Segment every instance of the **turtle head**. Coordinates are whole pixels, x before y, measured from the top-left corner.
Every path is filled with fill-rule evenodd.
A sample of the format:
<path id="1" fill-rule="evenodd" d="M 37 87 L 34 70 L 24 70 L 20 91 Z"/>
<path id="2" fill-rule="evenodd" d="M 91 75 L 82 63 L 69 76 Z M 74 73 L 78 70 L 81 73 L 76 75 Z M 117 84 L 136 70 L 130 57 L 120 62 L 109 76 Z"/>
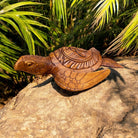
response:
<path id="1" fill-rule="evenodd" d="M 49 57 L 45 57 L 30 55 L 23 55 L 25 56 L 21 56 L 17 61 L 14 66 L 14 69 L 17 71 L 22 71 L 32 74 L 37 75 L 41 75 L 48 74 L 48 71 L 50 67 L 49 66 L 49 61 L 50 63 Z"/>

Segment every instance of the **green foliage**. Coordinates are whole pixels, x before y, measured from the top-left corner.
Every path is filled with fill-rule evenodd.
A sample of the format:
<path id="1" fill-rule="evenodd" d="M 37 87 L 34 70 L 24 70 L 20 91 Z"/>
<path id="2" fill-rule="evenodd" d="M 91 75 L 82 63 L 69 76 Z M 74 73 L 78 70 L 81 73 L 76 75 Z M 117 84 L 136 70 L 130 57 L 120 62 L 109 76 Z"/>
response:
<path id="1" fill-rule="evenodd" d="M 138 48 L 138 47 L 135 43 L 135 47 L 134 44 L 137 38 L 138 34 L 137 29 L 138 31 L 137 23 L 138 25 L 138 13 L 137 15 L 138 9 L 136 9 L 133 17 L 129 24 L 125 27 L 117 37 L 111 42 L 111 46 L 105 51 L 108 52 L 117 52 L 117 55 L 122 54 L 120 53 L 124 54 L 128 53 L 133 50 L 133 47 L 136 51 Z M 100 0 L 93 9 L 94 11 L 96 8 L 96 11 L 94 15 L 94 20 L 92 24 L 92 28 L 94 28 L 96 25 L 95 31 L 97 30 L 101 30 L 106 23 L 110 23 L 108 22 L 111 21 L 112 17 L 116 14 L 118 15 L 121 10 L 120 11 L 121 7 L 123 9 L 130 4 L 133 4 L 135 7 L 135 2 L 133 1 L 130 2 L 130 0 Z M 133 11 L 135 10 L 130 9 Z M 133 9 L 135 9 L 134 6 Z M 110 50 L 110 51 L 107 50 L 111 49 Z M 130 10 L 129 11 L 130 13 Z"/>
<path id="2" fill-rule="evenodd" d="M 70 7 L 68 9 L 68 28 L 67 28 L 65 33 L 61 36 L 60 45 L 63 46 L 72 46 L 81 47 L 85 49 L 87 49 L 91 48 L 93 44 L 94 34 L 93 34 L 91 29 L 90 28 L 90 23 L 92 19 L 92 17 L 90 7 L 93 7 L 94 3 L 93 1 L 87 1 L 79 2 L 75 4 L 75 1 L 72 1 L 72 3 L 70 3 Z"/>
<path id="3" fill-rule="evenodd" d="M 137 4 L 134 0 L 130 1 L 131 0 L 96 0 L 92 1 L 86 0 L 87 1 L 77 0 L 73 0 L 71 6 L 71 7 L 75 12 L 75 16 L 73 20 L 73 25 L 71 29 L 72 32 L 69 31 L 65 38 L 65 41 L 67 41 L 72 44 L 74 44 L 80 47 L 90 48 L 92 45 L 97 47 L 107 47 L 109 42 L 111 44 L 110 48 L 105 51 L 111 53 L 123 54 L 127 54 L 132 52 L 136 53 L 136 52 L 138 48 L 136 41 L 137 43 L 137 23 L 138 25 L 137 13 L 138 9 L 136 8 Z M 79 10 L 83 11 L 82 15 L 78 20 L 78 14 L 81 11 Z M 82 7 L 87 7 L 87 11 L 86 9 L 84 12 L 83 10 L 84 8 Z M 74 16 L 73 11 L 70 16 Z M 88 8 L 87 5 L 89 2 L 89 6 Z M 129 18 L 128 15 L 132 15 Z M 102 38 L 100 39 L 98 41 L 98 38 Z M 98 48 L 101 49 L 103 48 Z M 80 10 L 79 9 L 80 6 Z"/>
<path id="4" fill-rule="evenodd" d="M 97 9 L 94 15 L 94 20 L 92 25 L 93 29 L 96 25 L 96 29 L 94 30 L 101 29 L 105 24 L 106 21 L 108 23 L 111 19 L 114 14 L 118 14 L 119 10 L 119 1 L 117 0 L 107 0 L 109 1 L 105 0 L 100 0 L 93 9 L 93 10 Z"/>
<path id="5" fill-rule="evenodd" d="M 67 12 L 66 5 L 66 0 L 50 0 L 51 2 L 52 16 L 57 18 L 59 26 L 60 28 L 61 26 L 62 20 L 63 22 L 63 24 L 66 30 L 67 26 L 67 15 L 66 10 Z"/>
<path id="6" fill-rule="evenodd" d="M 9 66 L 13 64 L 12 61 L 17 59 L 17 53 L 21 52 L 21 48 L 16 45 L 4 35 L 5 34 L 0 33 L 0 68 L 4 70 L 4 72 L 1 72 L 0 77 L 4 77 L 5 78 L 10 79 L 10 75 L 9 77 L 8 73 L 13 74 L 17 72 L 11 67 L 13 66 Z M 6 75 L 5 72 L 8 72 Z"/>
<path id="7" fill-rule="evenodd" d="M 138 46 L 134 40 L 138 40 L 137 38 L 138 36 L 138 11 L 137 11 L 134 17 L 133 17 L 131 21 L 122 31 L 111 43 L 111 46 L 105 51 L 108 52 L 114 52 L 112 51 L 116 52 L 117 56 L 118 55 L 121 53 L 128 53 L 134 49 L 136 51 L 138 48 Z"/>
<path id="8" fill-rule="evenodd" d="M 39 22 L 35 21 L 29 17 L 28 19 L 28 15 L 29 16 L 39 17 L 47 19 L 47 18 L 42 16 L 41 14 L 33 12 L 27 11 L 16 11 L 15 8 L 17 8 L 21 6 L 39 4 L 41 3 L 28 2 L 30 1 L 26 2 L 21 2 L 13 4 L 8 5 L 6 6 L 0 10 L 0 18 L 1 22 L 5 22 L 3 24 L 3 26 L 6 21 L 6 26 L 8 22 L 8 26 L 5 27 L 9 27 L 10 24 L 14 29 L 15 29 L 18 34 L 26 43 L 28 47 L 29 51 L 29 53 L 35 55 L 35 41 L 33 37 L 33 35 L 35 35 L 37 39 L 41 41 L 46 48 L 50 48 L 45 40 L 45 35 L 40 36 L 38 32 L 35 28 L 34 25 L 39 27 L 43 27 L 49 29 L 48 27 L 44 25 Z"/>
<path id="9" fill-rule="evenodd" d="M 0 76 L 1 80 L 3 78 L 9 80 L 13 85 L 16 84 L 20 83 L 20 79 L 25 80 L 26 84 L 28 80 L 26 77 L 26 74 L 20 75 L 21 73 L 16 72 L 13 68 L 15 62 L 16 62 L 20 55 L 25 54 L 31 54 L 35 55 L 36 53 L 36 46 L 40 46 L 43 49 L 50 49 L 50 47 L 47 41 L 48 37 L 48 36 L 47 32 L 51 29 L 46 25 L 36 20 L 40 18 L 44 22 L 48 22 L 49 19 L 43 16 L 42 14 L 30 11 L 26 11 L 16 10 L 23 6 L 34 5 L 42 5 L 41 3 L 28 1 L 26 2 L 21 2 L 10 4 L 9 4 L 7 0 L 4 0 L 0 2 Z M 43 31 L 40 29 L 43 28 Z M 4 82 L 3 85 L 5 85 Z"/>

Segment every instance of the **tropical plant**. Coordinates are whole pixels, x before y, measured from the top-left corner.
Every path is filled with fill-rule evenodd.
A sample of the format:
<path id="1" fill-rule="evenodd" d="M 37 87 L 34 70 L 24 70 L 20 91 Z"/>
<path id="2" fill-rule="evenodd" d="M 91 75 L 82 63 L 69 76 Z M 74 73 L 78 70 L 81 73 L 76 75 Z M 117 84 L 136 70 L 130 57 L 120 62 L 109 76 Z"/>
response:
<path id="1" fill-rule="evenodd" d="M 117 54 L 126 53 L 132 51 L 132 49 L 135 49 L 135 52 L 138 48 L 138 44 L 136 44 L 138 40 L 137 41 L 138 31 L 138 25 L 137 27 L 138 21 L 138 13 L 137 15 L 138 10 L 136 7 L 136 2 L 133 0 L 132 1 L 128 0 L 96 0 L 94 1 L 98 3 L 92 8 L 93 13 L 95 11 L 93 18 L 93 20 L 91 24 L 92 26 L 91 28 L 95 31 L 93 32 L 103 29 L 104 26 L 113 20 L 113 16 L 117 15 L 118 16 L 120 14 L 120 18 L 122 16 L 131 15 L 130 18 L 132 17 L 132 19 L 128 25 L 122 31 L 111 43 L 111 46 L 107 49 L 106 53 L 107 52 L 110 50 L 110 52 L 116 51 L 114 52 L 118 51 Z M 83 3 L 85 1 L 79 0 L 73 0 L 72 5 L 72 6 L 79 2 L 79 3 Z M 127 8 L 126 12 L 125 10 L 124 12 L 124 8 Z M 120 13 L 122 12 L 122 14 L 121 15 Z M 127 19 L 128 21 L 128 18 Z"/>
<path id="2" fill-rule="evenodd" d="M 63 21 L 63 25 L 66 30 L 67 26 L 67 11 L 66 4 L 66 0 L 50 0 L 50 9 L 52 10 L 52 14 L 53 18 L 55 18 L 55 16 L 58 21 L 58 24 L 60 28 Z"/>
<path id="3" fill-rule="evenodd" d="M 91 8 L 94 4 L 94 2 L 89 0 L 81 2 L 79 2 L 76 4 L 73 3 L 73 1 L 68 1 L 67 4 L 67 27 L 62 34 L 60 38 L 60 46 L 72 46 L 81 47 L 87 49 L 91 47 L 92 47 L 93 40 L 94 34 L 93 35 L 92 30 L 89 29 L 92 16 L 90 16 L 90 6 Z"/>
<path id="4" fill-rule="evenodd" d="M 45 42 L 46 36 L 47 35 L 44 35 L 35 27 L 33 26 L 43 27 L 49 29 L 49 27 L 38 22 L 37 21 L 27 17 L 30 16 L 45 18 L 46 20 L 46 17 L 42 16 L 43 15 L 38 13 L 27 11 L 17 11 L 14 9 L 21 7 L 19 6 L 34 5 L 39 4 L 41 3 L 32 2 L 26 1 L 28 2 L 20 2 L 13 4 L 5 6 L 0 11 L 0 18 L 1 22 L 5 22 L 7 23 L 2 25 L 11 25 L 18 34 L 26 43 L 28 47 L 30 55 L 31 54 L 35 54 L 35 42 L 33 36 L 34 34 L 37 39 L 41 41 L 46 48 L 50 48 L 49 47 L 46 41 Z M 41 33 L 41 35 L 39 34 Z"/>
<path id="5" fill-rule="evenodd" d="M 109 48 L 107 48 L 106 53 L 112 53 L 112 52 L 117 54 L 117 55 L 121 54 L 125 54 L 131 52 L 133 52 L 134 56 L 135 55 L 137 54 L 138 44 L 138 10 L 134 15 L 131 21 L 130 22 L 121 32 L 110 44 Z"/>
<path id="6" fill-rule="evenodd" d="M 45 25 L 38 21 L 36 20 L 40 17 L 43 22 L 48 22 L 49 19 L 43 16 L 42 14 L 34 12 L 29 11 L 25 11 L 17 10 L 22 6 L 26 6 L 41 5 L 41 3 L 28 1 L 26 2 L 20 2 L 11 4 L 10 5 L 8 0 L 2 0 L 0 3 L 0 80 L 2 81 L 1 85 L 5 86 L 5 82 L 15 84 L 22 82 L 23 80 L 27 83 L 29 77 L 27 77 L 24 73 L 20 73 L 16 72 L 13 68 L 15 62 L 19 57 L 20 55 L 25 54 L 31 54 L 35 55 L 36 51 L 36 46 L 39 46 L 44 49 L 48 50 L 50 47 L 47 42 L 48 36 L 47 32 L 48 33 L 50 29 L 47 25 Z M 41 27 L 42 28 L 44 29 L 42 31 Z"/>

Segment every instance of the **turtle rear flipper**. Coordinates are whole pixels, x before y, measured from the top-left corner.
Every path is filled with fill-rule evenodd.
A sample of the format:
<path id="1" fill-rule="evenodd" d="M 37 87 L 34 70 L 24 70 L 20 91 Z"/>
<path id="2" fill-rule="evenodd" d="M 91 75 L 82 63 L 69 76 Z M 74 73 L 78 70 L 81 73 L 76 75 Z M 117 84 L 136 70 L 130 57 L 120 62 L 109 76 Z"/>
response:
<path id="1" fill-rule="evenodd" d="M 58 85 L 62 88 L 70 91 L 81 91 L 92 87 L 99 83 L 103 80 L 110 74 L 110 70 L 108 69 L 104 69 L 106 70 L 102 70 L 94 72 L 81 72 L 68 70 L 63 72 L 62 71 L 57 73 L 54 78 L 54 79 L 57 84 Z"/>
<path id="2" fill-rule="evenodd" d="M 123 66 L 122 66 L 115 61 L 109 58 L 103 58 L 102 61 L 102 66 L 110 67 L 117 68 L 123 68 Z"/>

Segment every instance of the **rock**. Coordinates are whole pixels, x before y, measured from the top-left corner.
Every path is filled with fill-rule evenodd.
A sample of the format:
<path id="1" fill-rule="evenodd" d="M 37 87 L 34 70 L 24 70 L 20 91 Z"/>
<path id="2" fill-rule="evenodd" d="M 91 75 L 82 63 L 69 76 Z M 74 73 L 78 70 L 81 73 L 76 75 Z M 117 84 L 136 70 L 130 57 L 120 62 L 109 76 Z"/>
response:
<path id="1" fill-rule="evenodd" d="M 111 69 L 111 73 L 107 79 L 96 86 L 86 91 L 76 93 L 70 92 L 63 90 L 57 86 L 51 77 L 42 83 L 36 84 L 35 82 L 31 83 L 25 88 L 4 107 L 0 111 L 0 137 L 3 138 L 43 138 L 47 137 L 54 138 L 52 137 L 67 138 L 86 138 L 84 137 L 93 138 L 117 138 L 115 137 L 124 138 L 136 138 L 138 135 L 138 75 L 138 58 L 134 58 L 130 59 L 122 59 L 118 62 L 126 68 Z"/>

